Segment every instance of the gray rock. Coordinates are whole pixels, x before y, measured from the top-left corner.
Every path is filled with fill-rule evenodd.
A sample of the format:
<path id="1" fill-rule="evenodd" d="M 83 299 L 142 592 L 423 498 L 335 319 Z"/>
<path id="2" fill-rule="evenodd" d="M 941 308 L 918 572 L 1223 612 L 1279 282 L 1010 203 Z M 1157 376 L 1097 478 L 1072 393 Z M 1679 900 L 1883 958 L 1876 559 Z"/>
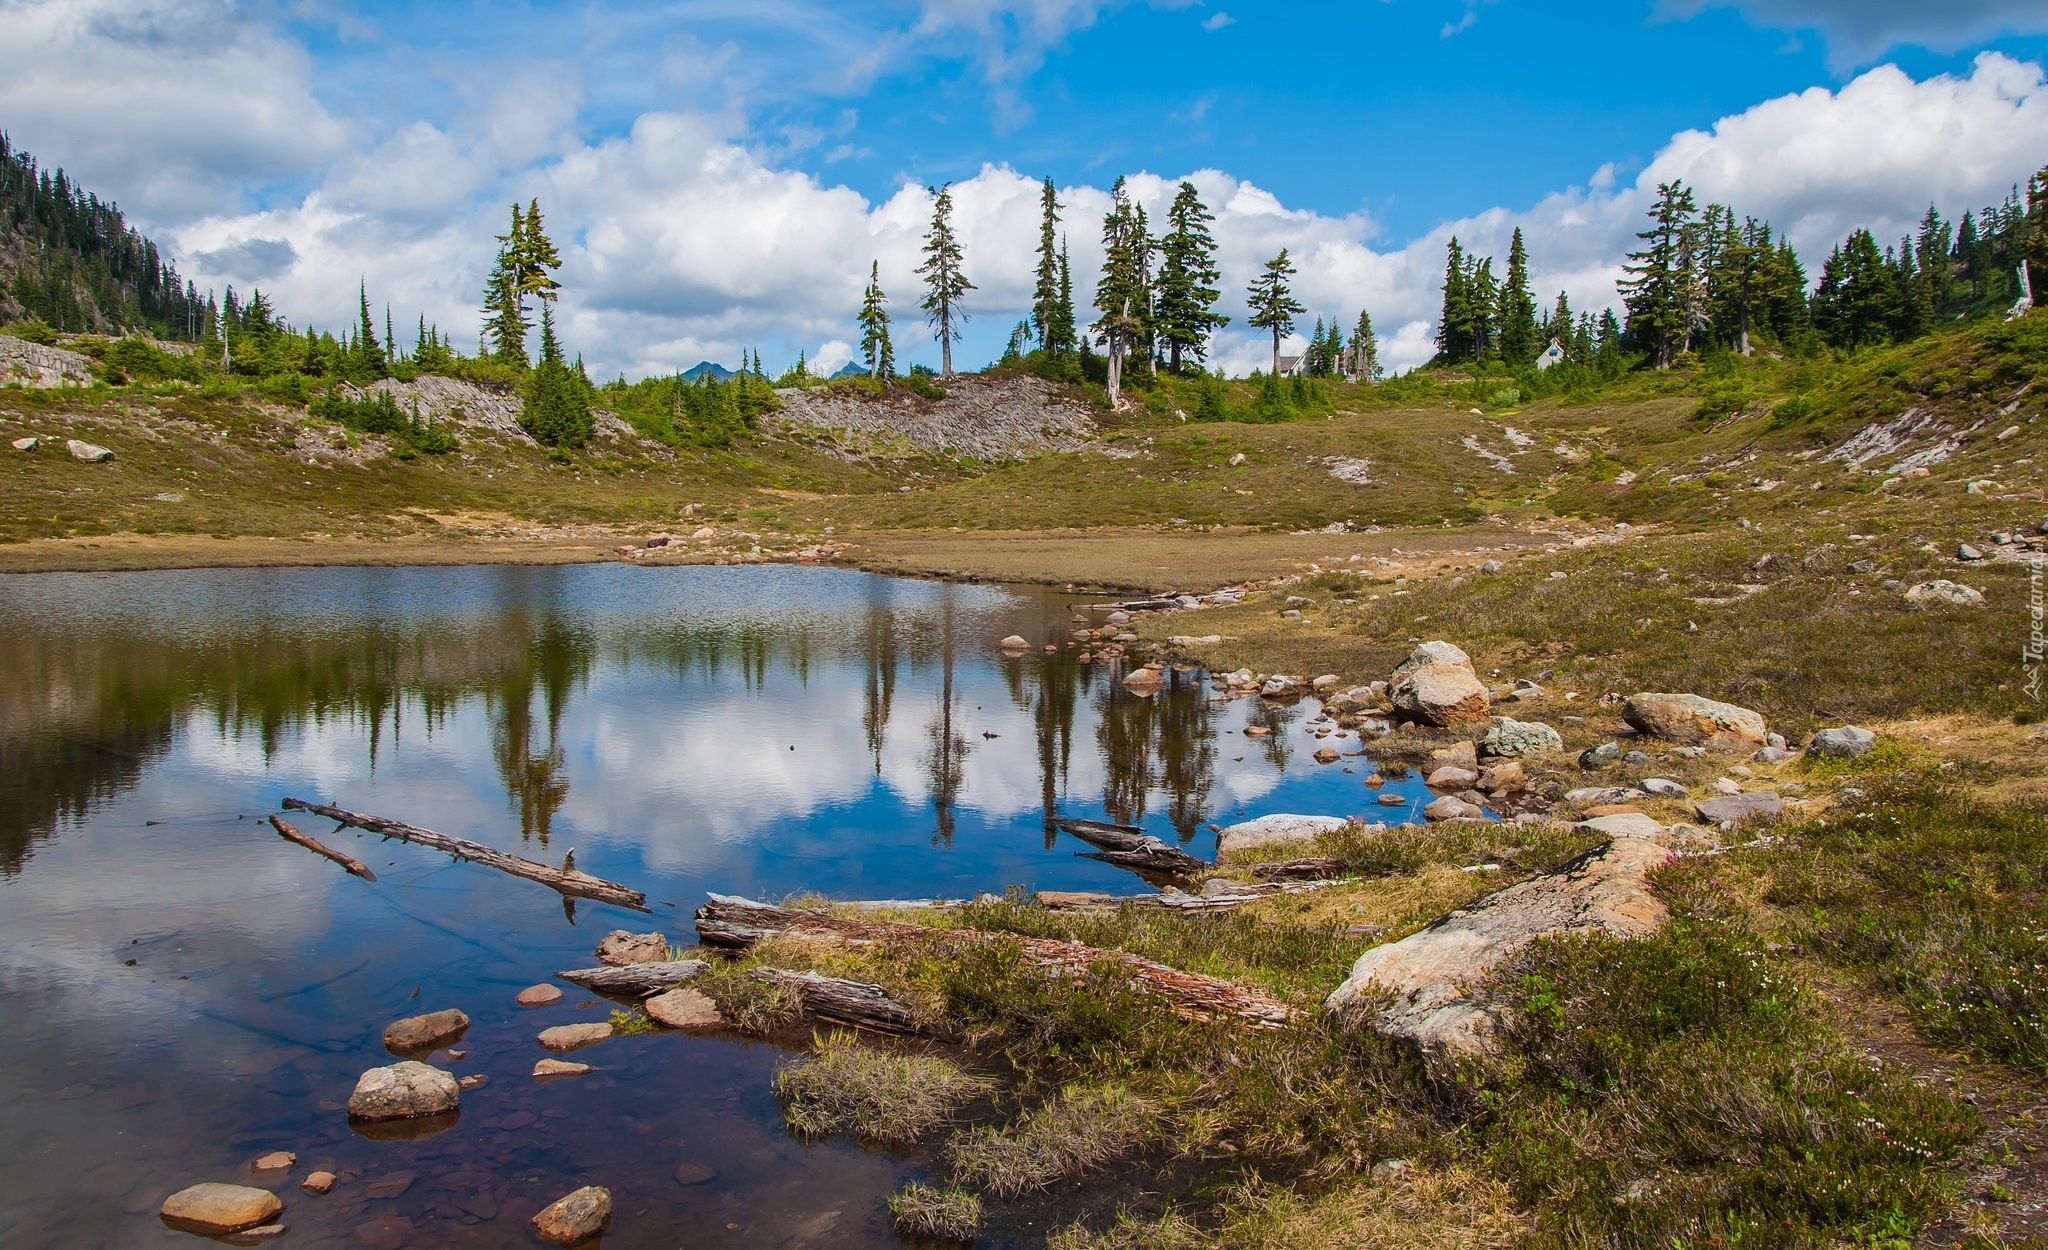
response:
<path id="1" fill-rule="evenodd" d="M 1567 791 L 1564 796 L 1566 802 L 1585 807 L 1624 803 L 1643 797 L 1643 793 L 1630 787 L 1583 787 Z"/>
<path id="2" fill-rule="evenodd" d="M 404 1061 L 393 1065 L 370 1069 L 362 1074 L 348 1102 L 347 1111 L 352 1119 L 375 1121 L 430 1116 L 457 1109 L 459 1102 L 459 1085 L 452 1074 L 416 1061 Z"/>
<path id="3" fill-rule="evenodd" d="M 1505 567 L 1501 561 L 1494 559 L 1489 559 L 1479 566 L 1481 573 L 1489 575 L 1498 574 Z"/>
<path id="4" fill-rule="evenodd" d="M 1717 795 L 1728 796 L 1743 794 L 1742 786 L 1737 782 L 1729 778 L 1721 778 L 1709 783 L 1708 789 Z"/>
<path id="5" fill-rule="evenodd" d="M 1985 602 L 1983 594 L 1973 588 L 1945 579 L 1937 579 L 1912 585 L 1905 592 L 1905 598 L 1910 607 L 1923 608 L 1938 605 L 1967 606 L 1980 606 Z"/>
<path id="6" fill-rule="evenodd" d="M 558 1245 L 573 1245 L 596 1236 L 607 1228 L 612 1218 L 612 1198 L 608 1188 L 588 1186 L 571 1193 L 545 1208 L 533 1217 L 532 1226 L 541 1240 Z"/>
<path id="7" fill-rule="evenodd" d="M 1863 756 L 1874 748 L 1877 740 L 1874 732 L 1856 726 L 1845 726 L 1820 730 L 1807 747 L 1808 754 L 1816 758 L 1855 758 Z"/>
<path id="8" fill-rule="evenodd" d="M 1666 833 L 1666 827 L 1652 817 L 1641 813 L 1618 813 L 1593 818 L 1577 823 L 1576 828 L 1598 833 L 1611 838 L 1634 838 L 1654 840 Z"/>
<path id="9" fill-rule="evenodd" d="M 1218 860 L 1230 858 L 1256 848 L 1312 841 L 1323 834 L 1342 830 L 1348 822 L 1346 818 L 1338 816 L 1275 813 L 1225 827 L 1218 835 Z"/>
<path id="10" fill-rule="evenodd" d="M 1783 812 L 1783 804 L 1777 792 L 1760 791 L 1708 799 L 1697 804 L 1695 810 L 1700 819 L 1714 825 L 1726 827 L 1737 827 L 1755 820 L 1779 817 Z"/>
<path id="11" fill-rule="evenodd" d="M 1640 750 L 1630 750 L 1623 755 L 1622 762 L 1632 766 L 1644 766 L 1653 762 L 1652 757 Z"/>
<path id="12" fill-rule="evenodd" d="M 1690 694 L 1644 693 L 1633 695 L 1624 702 L 1623 720 L 1642 734 L 1681 744 L 1754 749 L 1765 744 L 1768 731 L 1763 717 L 1755 711 Z"/>
<path id="13" fill-rule="evenodd" d="M 1484 808 L 1462 798 L 1446 795 L 1433 800 L 1423 807 L 1423 814 L 1426 820 L 1436 822 L 1466 819 L 1484 819 Z"/>
<path id="14" fill-rule="evenodd" d="M 111 461 L 115 454 L 108 448 L 81 440 L 71 439 L 66 441 L 66 449 L 75 460 L 87 463 L 102 463 Z"/>
<path id="15" fill-rule="evenodd" d="M 1537 938 L 1553 934 L 1598 931 L 1626 938 L 1649 934 L 1665 921 L 1669 912 L 1649 887 L 1646 875 L 1669 857 L 1664 848 L 1641 838 L 1616 838 L 1551 873 L 1514 885 L 1468 908 L 1454 911 L 1407 938 L 1371 949 L 1356 961 L 1347 980 L 1327 1000 L 1326 1009 L 1351 1025 L 1368 1027 L 1411 1045 L 1438 1078 L 1450 1076 L 1457 1060 L 1490 1054 L 1495 1046 L 1493 1016 L 1470 994 L 1470 987 Z"/>
<path id="16" fill-rule="evenodd" d="M 1876 567 L 1875 561 L 1865 559 L 1851 562 L 1847 567 L 1848 572 L 1855 575 L 1864 575 L 1873 572 Z"/>
<path id="17" fill-rule="evenodd" d="M 1979 561 L 1983 559 L 1983 553 L 1977 548 L 1967 543 L 1959 543 L 1956 554 L 1958 559 L 1966 562 Z"/>
<path id="18" fill-rule="evenodd" d="M 1620 761 L 1622 753 L 1619 743 L 1608 742 L 1596 746 L 1581 753 L 1579 760 L 1580 767 L 1587 770 L 1596 770 L 1610 766 Z"/>
<path id="19" fill-rule="evenodd" d="M 1272 675 L 1260 686 L 1259 693 L 1266 698 L 1282 698 L 1297 697 L 1306 692 L 1303 683 L 1294 677 L 1282 675 Z"/>
<path id="20" fill-rule="evenodd" d="M 556 1026 L 542 1031 L 538 1036 L 539 1043 L 548 1049 L 559 1052 L 570 1051 L 609 1039 L 613 1032 L 612 1025 L 604 1022 L 590 1022 Z"/>
<path id="21" fill-rule="evenodd" d="M 40 439 L 34 436 L 29 436 L 13 440 L 11 444 L 14 450 L 26 452 L 37 450 L 40 445 Z"/>
<path id="22" fill-rule="evenodd" d="M 636 935 L 623 930 L 609 932 L 598 944 L 596 955 L 600 962 L 612 966 L 623 966 L 636 963 L 665 961 L 669 958 L 670 946 L 665 934 L 654 932 Z"/>
<path id="23" fill-rule="evenodd" d="M 1440 728 L 1484 721 L 1490 712 L 1489 698 L 1467 655 L 1457 647 L 1441 640 L 1421 643 L 1390 677 L 1390 695 L 1395 710 L 1409 719 Z"/>
<path id="24" fill-rule="evenodd" d="M 415 1053 L 434 1049 L 459 1038 L 470 1025 L 470 1018 L 458 1009 L 447 1009 L 399 1020 L 385 1029 L 381 1038 L 386 1048 L 397 1054 Z"/>
<path id="25" fill-rule="evenodd" d="M 1523 722 L 1501 716 L 1481 736 L 1476 745 L 1480 756 L 1505 758 L 1534 758 L 1562 752 L 1564 744 L 1560 734 L 1553 727 L 1541 722 Z"/>
<path id="26" fill-rule="evenodd" d="M 1788 742 L 1782 734 L 1774 731 L 1766 736 L 1766 746 L 1776 748 L 1783 749 L 1788 746 Z"/>
<path id="27" fill-rule="evenodd" d="M 1781 763 L 1796 757 L 1797 752 L 1783 747 L 1767 746 L 1753 754 L 1752 758 L 1764 763 L 1771 764 Z"/>
<path id="28" fill-rule="evenodd" d="M 283 1205 L 276 1195 L 264 1189 L 223 1183 L 201 1183 L 170 1195 L 160 1208 L 160 1218 L 168 1225 L 179 1230 L 204 1234 L 227 1234 L 267 1224 L 282 1213 Z"/>
<path id="29" fill-rule="evenodd" d="M 1672 779 L 1653 777 L 1642 780 L 1637 786 L 1644 792 L 1656 797 L 1681 799 L 1687 797 L 1689 791 L 1684 785 Z"/>
<path id="30" fill-rule="evenodd" d="M 1013 634 L 1002 639 L 998 644 L 1000 649 L 1007 651 L 1020 651 L 1029 650 L 1031 646 L 1030 642 L 1021 636 Z"/>

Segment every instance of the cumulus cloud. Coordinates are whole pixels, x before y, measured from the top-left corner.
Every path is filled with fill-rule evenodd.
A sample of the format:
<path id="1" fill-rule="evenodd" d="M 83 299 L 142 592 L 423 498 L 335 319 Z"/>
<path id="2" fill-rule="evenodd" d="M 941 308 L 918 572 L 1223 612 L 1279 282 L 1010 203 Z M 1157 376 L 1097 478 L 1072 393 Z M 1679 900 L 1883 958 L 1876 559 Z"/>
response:
<path id="1" fill-rule="evenodd" d="M 1832 58 L 1839 67 L 1864 64 L 1892 48 L 1911 44 L 1939 51 L 1955 51 L 1999 35 L 2048 33 L 2048 10 L 2035 0 L 1952 0 L 1936 6 L 1923 0 L 1666 0 L 1662 8 L 1671 15 L 1688 17 L 1708 8 L 1734 7 L 1752 22 L 1781 29 L 1820 30 L 1827 39 Z"/>
<path id="2" fill-rule="evenodd" d="M 126 208 L 159 218 L 238 207 L 248 186 L 296 178 L 317 169 L 345 146 L 346 131 L 309 90 L 310 65 L 304 51 L 225 0 L 0 0 L 0 110 L 15 141 L 31 151 L 61 152 L 67 169 L 89 185 L 125 187 Z"/>

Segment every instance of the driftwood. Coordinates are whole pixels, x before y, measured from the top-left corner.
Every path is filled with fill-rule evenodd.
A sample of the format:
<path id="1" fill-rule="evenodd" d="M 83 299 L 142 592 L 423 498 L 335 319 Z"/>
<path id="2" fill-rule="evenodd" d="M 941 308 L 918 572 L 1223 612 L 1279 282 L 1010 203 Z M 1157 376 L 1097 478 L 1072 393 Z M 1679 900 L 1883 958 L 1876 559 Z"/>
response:
<path id="1" fill-rule="evenodd" d="M 301 832 L 278 816 L 272 815 L 268 820 L 279 835 L 340 865 L 350 874 L 371 882 L 377 881 L 374 872 L 360 861 L 334 849 Z"/>
<path id="2" fill-rule="evenodd" d="M 1055 827 L 1097 847 L 1098 851 L 1083 856 L 1129 869 L 1172 877 L 1184 877 L 1208 870 L 1213 866 L 1133 827 L 1075 818 L 1062 818 L 1054 821 Z"/>
<path id="3" fill-rule="evenodd" d="M 798 972 L 772 967 L 760 967 L 751 970 L 750 975 L 758 980 L 788 987 L 796 991 L 806 1013 L 830 1021 L 879 1032 L 905 1034 L 922 1031 L 908 1006 L 891 996 L 880 986 L 820 974 L 814 971 Z"/>
<path id="4" fill-rule="evenodd" d="M 1256 864 L 1251 866 L 1252 875 L 1266 881 L 1294 881 L 1326 878 L 1342 871 L 1342 861 L 1327 857 L 1311 857 L 1291 860 Z"/>
<path id="5" fill-rule="evenodd" d="M 624 965 L 560 971 L 558 977 L 587 989 L 602 993 L 646 997 L 675 987 L 703 972 L 709 965 L 703 960 L 684 959 L 669 961 L 642 962 Z"/>
<path id="6" fill-rule="evenodd" d="M 1292 1007 L 1259 991 L 1221 979 L 1184 972 L 1135 955 L 1052 939 L 851 918 L 823 912 L 785 909 L 741 898 L 712 894 L 711 901 L 696 912 L 696 924 L 702 943 L 741 950 L 773 936 L 792 934 L 858 944 L 944 941 L 979 942 L 1002 940 L 1015 942 L 1028 963 L 1084 980 L 1098 964 L 1112 964 L 1132 984 L 1168 1000 L 1180 1014 L 1197 1018 L 1232 1014 L 1263 1025 L 1279 1025 L 1296 1015 Z"/>
<path id="7" fill-rule="evenodd" d="M 591 876 L 566 866 L 560 870 L 470 841 L 392 820 L 286 797 L 282 805 L 288 810 L 304 810 L 336 821 L 344 827 L 352 827 L 436 849 L 552 888 L 568 898 L 586 898 L 644 912 L 650 911 L 644 894 L 619 884 Z"/>
<path id="8" fill-rule="evenodd" d="M 1089 605 L 1091 610 L 1104 612 L 1119 611 L 1135 612 L 1146 611 L 1159 611 L 1176 609 L 1182 606 L 1176 597 L 1163 596 L 1117 603 L 1101 603 Z"/>

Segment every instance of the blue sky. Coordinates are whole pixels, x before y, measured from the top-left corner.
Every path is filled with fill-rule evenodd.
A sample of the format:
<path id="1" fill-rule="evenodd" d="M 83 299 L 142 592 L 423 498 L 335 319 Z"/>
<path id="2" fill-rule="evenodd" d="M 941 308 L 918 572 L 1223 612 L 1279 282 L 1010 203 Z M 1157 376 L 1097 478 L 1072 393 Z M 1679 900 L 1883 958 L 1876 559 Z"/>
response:
<path id="1" fill-rule="evenodd" d="M 299 321 L 341 320 L 356 280 L 467 334 L 489 240 L 507 198 L 538 194 L 568 246 L 564 324 L 605 371 L 649 372 L 761 344 L 771 359 L 843 348 L 857 284 L 874 258 L 905 309 L 925 183 L 960 182 L 978 294 L 966 358 L 991 356 L 1017 314 L 1032 232 L 1017 191 L 1041 175 L 1075 188 L 1069 225 L 1084 278 L 1103 191 L 1117 175 L 1149 175 L 1162 196 L 1184 175 L 1236 209 L 1222 213 L 1227 281 L 1270 248 L 1294 247 L 1314 310 L 1349 320 L 1365 304 L 1404 358 L 1425 338 L 1431 268 L 1450 229 L 1491 249 L 1514 224 L 1531 230 L 1539 279 L 1602 304 L 1645 178 L 1684 175 L 1742 206 L 1784 216 L 1809 251 L 1847 223 L 1889 227 L 1938 199 L 1952 213 L 1989 199 L 2048 157 L 2048 6 L 2004 0 L 1877 0 L 1364 0 L 1348 4 L 1116 3 L 1100 0 L 864 4 L 744 0 L 667 4 L 229 4 L 218 0 L 0 0 L 0 127 L 127 205 L 209 283 L 265 284 Z M 1250 340 L 1226 332 L 1218 356 L 1242 365 Z"/>

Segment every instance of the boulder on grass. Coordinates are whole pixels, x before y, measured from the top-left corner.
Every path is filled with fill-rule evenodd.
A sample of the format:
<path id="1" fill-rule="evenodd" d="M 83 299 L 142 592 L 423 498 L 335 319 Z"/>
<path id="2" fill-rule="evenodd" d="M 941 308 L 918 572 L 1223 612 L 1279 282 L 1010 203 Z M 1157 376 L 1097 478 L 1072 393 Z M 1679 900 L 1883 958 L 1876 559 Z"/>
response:
<path id="1" fill-rule="evenodd" d="M 1532 758 L 1560 753 L 1565 748 L 1561 736 L 1553 727 L 1541 722 L 1523 722 L 1501 716 L 1484 732 L 1477 743 L 1477 751 L 1482 757 L 1501 758 Z"/>
<path id="2" fill-rule="evenodd" d="M 1850 759 L 1862 757 L 1875 747 L 1877 738 L 1871 731 L 1853 725 L 1820 730 L 1814 737 L 1807 749 L 1809 755 L 1816 758 L 1831 758 Z"/>
<path id="3" fill-rule="evenodd" d="M 1312 841 L 1319 836 L 1343 829 L 1348 823 L 1346 817 L 1276 813 L 1226 827 L 1218 835 L 1218 861 L 1243 854 L 1255 848 Z"/>
<path id="4" fill-rule="evenodd" d="M 1472 997 L 1471 987 L 1491 970 L 1541 936 L 1599 931 L 1626 938 L 1650 934 L 1669 916 L 1666 907 L 1650 889 L 1646 874 L 1666 861 L 1669 852 L 1646 839 L 1616 838 L 1546 875 L 1528 880 L 1445 916 L 1409 937 L 1369 950 L 1355 962 L 1348 979 L 1327 999 L 1326 1009 L 1348 1023 L 1373 1029 L 1412 1046 L 1436 1078 L 1451 1077 L 1458 1062 L 1494 1052 L 1494 1020 L 1487 1007 Z"/>
<path id="5" fill-rule="evenodd" d="M 1449 642 L 1431 641 L 1418 646 L 1390 677 L 1391 701 L 1396 712 L 1408 719 L 1436 727 L 1450 727 L 1483 721 L 1489 715 L 1490 705 L 1486 689 L 1477 676 L 1469 656 Z"/>
<path id="6" fill-rule="evenodd" d="M 1754 750 L 1766 745 L 1768 731 L 1763 717 L 1756 711 L 1690 694 L 1640 693 L 1627 698 L 1622 713 L 1625 722 L 1644 735 L 1686 745 Z"/>

